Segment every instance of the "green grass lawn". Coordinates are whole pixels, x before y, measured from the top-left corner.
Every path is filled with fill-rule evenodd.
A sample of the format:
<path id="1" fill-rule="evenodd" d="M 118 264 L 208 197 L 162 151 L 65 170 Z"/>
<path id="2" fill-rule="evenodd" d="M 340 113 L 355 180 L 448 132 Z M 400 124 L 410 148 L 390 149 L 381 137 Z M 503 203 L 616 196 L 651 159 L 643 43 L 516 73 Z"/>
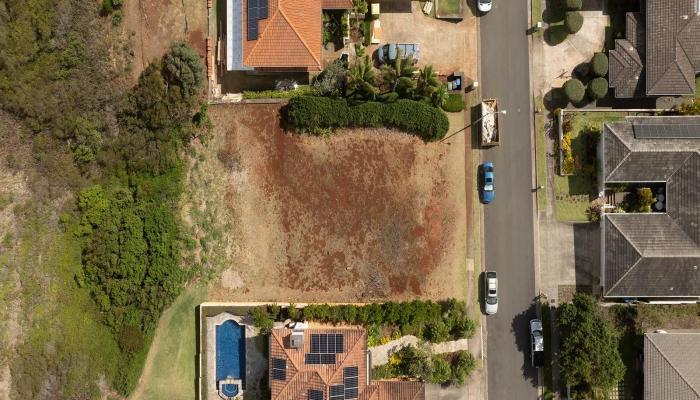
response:
<path id="1" fill-rule="evenodd" d="M 555 213 L 557 219 L 561 221 L 587 221 L 586 211 L 590 205 L 589 196 L 596 191 L 596 182 L 592 176 L 587 174 L 582 174 L 563 176 L 556 174 L 554 178 Z M 573 156 L 580 158 L 585 157 L 580 153 L 586 149 L 581 140 L 577 140 L 581 132 L 589 125 L 598 127 L 602 130 L 604 122 L 619 121 L 625 118 L 626 113 L 622 112 L 570 112 L 569 115 L 573 115 L 571 139 Z"/>
<path id="2" fill-rule="evenodd" d="M 142 394 L 138 400 L 176 399 L 189 400 L 195 398 L 195 358 L 197 344 L 196 340 L 195 307 L 206 299 L 206 287 L 198 286 L 186 289 L 163 315 L 150 351 L 153 353 L 137 390 L 142 389 Z"/>
<path id="3" fill-rule="evenodd" d="M 544 189 L 538 191 L 537 196 L 538 206 L 538 210 L 542 211 L 546 210 L 547 204 L 547 188 L 546 153 L 546 135 L 545 128 L 546 118 L 545 113 L 541 112 L 535 115 L 536 157 L 537 179 L 538 185 L 544 186 Z M 535 108 L 544 111 L 543 101 L 541 97 L 537 97 L 535 100 Z"/>
<path id="4" fill-rule="evenodd" d="M 543 21 L 542 5 L 540 0 L 533 0 L 531 3 L 532 7 L 531 11 L 532 13 L 532 26 L 535 27 L 538 21 Z M 541 37 L 545 31 L 542 29 L 535 32 L 534 31 L 533 36 L 537 37 Z"/>
<path id="5" fill-rule="evenodd" d="M 459 15 L 461 6 L 461 0 L 437 0 L 437 6 L 436 15 L 448 16 L 455 15 Z"/>

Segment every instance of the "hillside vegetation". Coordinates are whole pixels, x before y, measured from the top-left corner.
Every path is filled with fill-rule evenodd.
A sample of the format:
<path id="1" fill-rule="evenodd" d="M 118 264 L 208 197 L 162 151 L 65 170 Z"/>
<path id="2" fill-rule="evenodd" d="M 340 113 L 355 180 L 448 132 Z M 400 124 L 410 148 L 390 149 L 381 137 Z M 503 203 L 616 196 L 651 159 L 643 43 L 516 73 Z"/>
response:
<path id="1" fill-rule="evenodd" d="M 0 107 L 1 140 L 16 147 L 2 153 L 0 176 L 25 176 L 29 181 L 26 196 L 20 197 L 10 188 L 3 188 L 0 227 L 15 233 L 3 242 L 0 258 L 0 327 L 4 346 L 0 358 L 10 369 L 9 391 L 12 398 L 95 398 L 112 393 L 129 394 L 138 379 L 159 315 L 176 297 L 185 283 L 198 272 L 196 268 L 182 269 L 183 243 L 189 243 L 176 212 L 183 189 L 184 165 L 181 157 L 184 147 L 207 127 L 206 108 L 202 108 L 203 67 L 197 54 L 183 43 L 174 44 L 167 55 L 147 67 L 134 88 L 125 87 L 126 48 L 109 20 L 99 16 L 98 3 L 84 0 L 0 0 Z"/>

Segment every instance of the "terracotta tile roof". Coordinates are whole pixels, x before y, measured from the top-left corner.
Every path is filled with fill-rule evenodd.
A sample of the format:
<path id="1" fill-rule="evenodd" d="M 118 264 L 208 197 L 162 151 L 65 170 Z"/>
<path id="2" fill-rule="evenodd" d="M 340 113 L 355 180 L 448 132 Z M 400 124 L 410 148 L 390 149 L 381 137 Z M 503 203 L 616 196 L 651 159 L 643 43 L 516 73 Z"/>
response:
<path id="1" fill-rule="evenodd" d="M 321 54 L 322 38 L 322 9 L 326 8 L 330 9 L 347 8 L 353 7 L 350 0 L 268 0 L 268 18 L 259 20 L 258 27 L 259 34 L 257 40 L 247 40 L 247 0 L 243 0 L 243 19 L 242 28 L 244 36 L 243 45 L 243 64 L 250 67 L 283 68 L 292 68 L 314 70 L 322 70 Z"/>
<path id="2" fill-rule="evenodd" d="M 302 349 L 291 348 L 290 341 L 293 329 L 275 329 L 271 332 L 269 347 L 269 371 L 273 369 L 273 358 L 286 360 L 285 380 L 272 379 L 272 371 L 270 375 L 271 400 L 307 400 L 309 390 L 321 390 L 325 399 L 330 399 L 330 386 L 344 385 L 344 368 L 357 367 L 358 400 L 425 400 L 424 383 L 416 381 L 378 381 L 368 384 L 367 357 L 367 337 L 366 330 L 359 328 L 346 328 L 333 327 L 327 328 L 307 329 L 303 330 L 304 338 Z M 343 352 L 336 354 L 336 364 L 324 365 L 313 365 L 305 363 L 306 354 L 311 352 L 311 338 L 312 334 L 342 334 L 344 338 Z"/>
<path id="3" fill-rule="evenodd" d="M 364 400 L 395 400 L 399 399 L 404 400 L 425 400 L 425 386 L 423 382 L 413 381 L 376 381 L 370 385 L 361 399 Z"/>
<path id="4" fill-rule="evenodd" d="M 322 8 L 325 9 L 349 9 L 353 7 L 352 0 L 322 0 Z"/>

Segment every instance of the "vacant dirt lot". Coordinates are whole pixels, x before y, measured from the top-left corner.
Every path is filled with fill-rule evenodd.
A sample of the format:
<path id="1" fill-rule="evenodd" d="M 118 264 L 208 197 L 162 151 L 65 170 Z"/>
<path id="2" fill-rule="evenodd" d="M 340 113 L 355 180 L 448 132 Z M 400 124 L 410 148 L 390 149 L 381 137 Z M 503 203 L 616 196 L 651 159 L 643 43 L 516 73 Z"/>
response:
<path id="1" fill-rule="evenodd" d="M 210 300 L 349 301 L 383 298 L 406 299 L 417 296 L 430 298 L 461 297 L 466 295 L 465 239 L 464 149 L 460 138 L 450 144 L 426 144 L 412 136 L 385 129 L 343 131 L 330 139 L 288 134 L 280 126 L 278 105 L 217 105 L 210 108 L 215 128 L 214 137 L 206 150 L 206 161 L 199 168 L 208 169 L 213 182 L 221 182 L 226 188 L 211 187 L 211 193 L 226 204 L 229 221 L 223 222 L 234 232 L 225 272 L 215 282 L 209 293 Z"/>
<path id="2" fill-rule="evenodd" d="M 153 60 L 161 57 L 173 42 L 180 40 L 186 41 L 204 57 L 206 49 L 206 38 L 208 33 L 207 4 L 206 0 L 132 0 L 124 2 L 124 28 L 131 41 L 131 48 L 134 53 L 134 62 L 132 72 L 135 81 L 138 77 L 141 71 Z"/>

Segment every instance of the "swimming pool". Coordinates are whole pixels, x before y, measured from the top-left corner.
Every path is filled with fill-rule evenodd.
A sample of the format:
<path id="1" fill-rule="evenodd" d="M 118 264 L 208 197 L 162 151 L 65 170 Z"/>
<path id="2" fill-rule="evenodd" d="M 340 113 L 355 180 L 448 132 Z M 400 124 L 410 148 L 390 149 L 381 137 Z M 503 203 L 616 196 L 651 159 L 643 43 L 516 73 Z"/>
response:
<path id="1" fill-rule="evenodd" d="M 216 382 L 226 379 L 244 379 L 245 363 L 245 328 L 232 320 L 229 320 L 216 327 Z"/>

